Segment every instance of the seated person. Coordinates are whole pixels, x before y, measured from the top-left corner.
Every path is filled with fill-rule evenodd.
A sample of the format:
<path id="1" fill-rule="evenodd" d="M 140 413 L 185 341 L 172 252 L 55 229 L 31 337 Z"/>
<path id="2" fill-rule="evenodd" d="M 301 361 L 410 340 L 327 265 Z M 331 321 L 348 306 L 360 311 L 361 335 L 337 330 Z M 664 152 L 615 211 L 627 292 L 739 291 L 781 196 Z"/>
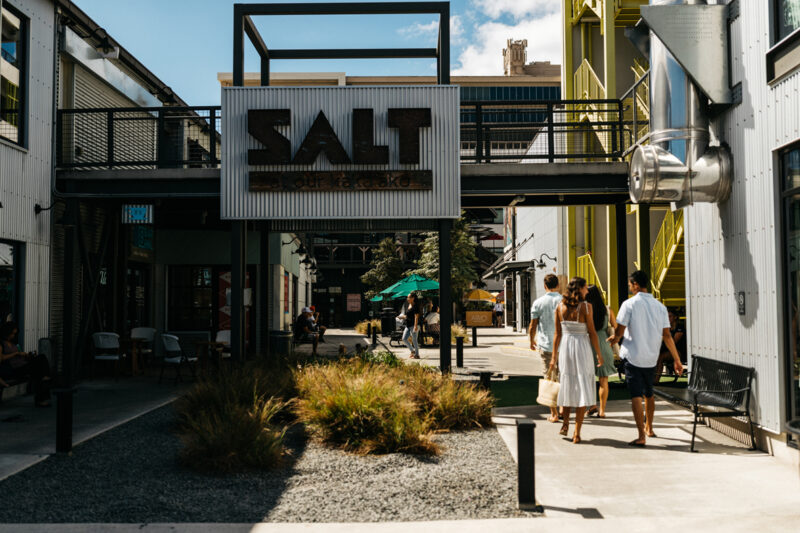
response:
<path id="1" fill-rule="evenodd" d="M 670 332 L 672 336 L 681 361 L 684 362 L 687 360 L 686 355 L 686 335 L 685 328 L 680 321 L 676 310 L 669 308 L 668 314 L 670 325 Z M 663 370 L 665 364 L 672 368 L 672 356 L 664 343 L 662 342 L 660 353 L 656 366 L 655 377 L 655 384 L 659 383 Z"/>
<path id="2" fill-rule="evenodd" d="M 319 318 L 321 313 L 317 312 L 315 306 L 312 305 L 308 308 L 311 310 L 312 314 L 311 318 L 314 323 L 314 331 L 318 333 L 318 340 L 323 343 L 327 341 L 324 340 L 324 335 L 327 329 L 325 326 L 321 325 Z"/>
<path id="3" fill-rule="evenodd" d="M 437 306 L 430 312 L 425 316 L 425 321 L 426 325 L 439 324 L 440 318 L 439 307 Z"/>
<path id="4" fill-rule="evenodd" d="M 35 395 L 34 401 L 37 407 L 45 407 L 50 405 L 50 393 L 49 389 L 50 375 L 49 363 L 45 355 L 38 355 L 34 352 L 21 352 L 15 341 L 18 331 L 17 325 L 11 321 L 0 324 L 0 386 L 7 386 L 6 380 L 19 380 L 30 379 Z"/>
<path id="5" fill-rule="evenodd" d="M 295 322 L 294 333 L 294 340 L 299 343 L 303 342 L 308 343 L 312 343 L 313 347 L 312 352 L 312 356 L 317 356 L 318 335 L 314 328 L 314 323 L 312 319 L 312 312 L 310 308 L 304 307 L 301 313 L 297 318 Z"/>

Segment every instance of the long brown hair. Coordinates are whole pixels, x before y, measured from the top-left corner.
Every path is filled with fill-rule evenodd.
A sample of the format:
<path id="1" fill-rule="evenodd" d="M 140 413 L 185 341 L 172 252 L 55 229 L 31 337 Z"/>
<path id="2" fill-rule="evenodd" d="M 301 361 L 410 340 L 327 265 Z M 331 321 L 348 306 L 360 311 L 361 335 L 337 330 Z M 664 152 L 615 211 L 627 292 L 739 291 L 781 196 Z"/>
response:
<path id="1" fill-rule="evenodd" d="M 580 277 L 573 277 L 569 282 L 567 289 L 563 297 L 564 304 L 570 309 L 577 307 L 582 300 L 583 302 L 583 297 L 579 291 L 587 284 L 586 280 Z"/>

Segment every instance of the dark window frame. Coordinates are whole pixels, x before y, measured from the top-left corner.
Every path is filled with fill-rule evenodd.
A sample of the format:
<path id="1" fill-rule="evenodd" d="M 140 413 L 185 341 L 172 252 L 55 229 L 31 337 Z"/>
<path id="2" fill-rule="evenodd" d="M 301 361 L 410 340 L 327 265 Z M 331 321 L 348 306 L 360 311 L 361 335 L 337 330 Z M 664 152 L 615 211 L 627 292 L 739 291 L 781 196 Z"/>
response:
<path id="1" fill-rule="evenodd" d="M 800 195 L 800 187 L 787 187 L 785 167 L 784 161 L 787 154 L 796 150 L 800 150 L 800 140 L 784 147 L 777 151 L 780 204 L 780 239 L 781 263 L 783 267 L 782 282 L 783 287 L 789 287 L 791 268 L 791 262 L 788 243 L 789 233 L 789 203 L 792 197 Z M 793 384 L 793 359 L 791 351 L 792 343 L 791 319 L 792 315 L 792 297 L 791 290 L 787 289 L 784 293 L 781 316 L 784 324 L 783 353 L 786 354 L 785 360 L 786 390 L 784 401 L 787 407 L 786 418 L 788 420 L 800 415 L 800 413 L 795 413 L 796 399 Z M 796 448 L 800 447 L 798 439 L 787 433 L 787 444 Z"/>
<path id="2" fill-rule="evenodd" d="M 4 136 L 0 132 L 0 139 L 6 142 L 25 148 L 28 146 L 28 106 L 29 94 L 28 85 L 30 66 L 30 19 L 26 16 L 18 9 L 5 0 L 0 3 L 1 9 L 6 9 L 12 14 L 20 19 L 20 37 L 19 41 L 22 51 L 17 53 L 17 57 L 16 66 L 19 71 L 19 76 L 20 82 L 18 88 L 21 100 L 19 107 L 19 123 L 17 126 L 17 141 Z"/>

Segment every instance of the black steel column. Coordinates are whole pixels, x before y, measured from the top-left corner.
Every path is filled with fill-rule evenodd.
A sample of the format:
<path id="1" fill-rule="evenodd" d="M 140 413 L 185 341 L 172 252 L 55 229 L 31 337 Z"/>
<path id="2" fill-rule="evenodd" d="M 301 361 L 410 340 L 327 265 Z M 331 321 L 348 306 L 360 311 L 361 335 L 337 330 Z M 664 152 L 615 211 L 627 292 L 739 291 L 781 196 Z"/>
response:
<path id="1" fill-rule="evenodd" d="M 440 223 L 439 236 L 439 260 L 440 324 L 440 369 L 444 372 L 451 372 L 451 326 L 453 319 L 451 284 L 451 232 L 453 223 L 452 219 L 441 219 Z"/>
<path id="2" fill-rule="evenodd" d="M 530 419 L 516 419 L 517 429 L 517 451 L 518 473 L 518 508 L 522 510 L 537 512 L 543 512 L 543 507 L 536 502 L 535 491 L 535 456 L 534 435 L 535 423 Z"/>
<path id="3" fill-rule="evenodd" d="M 617 260 L 618 298 L 618 306 L 627 299 L 628 292 L 627 288 L 628 268 L 627 238 L 626 217 L 626 204 L 616 204 L 615 208 Z"/>
<path id="4" fill-rule="evenodd" d="M 638 204 L 637 245 L 639 252 L 639 269 L 643 271 L 650 277 L 651 275 L 651 266 L 650 262 L 651 254 L 650 229 L 650 206 L 647 204 Z"/>
<path id="5" fill-rule="evenodd" d="M 261 344 L 259 348 L 261 353 L 266 357 L 270 357 L 270 346 L 269 342 L 270 320 L 271 277 L 270 258 L 270 221 L 262 222 L 260 234 L 259 274 L 259 292 L 258 296 L 259 316 L 258 330 L 260 334 Z"/>
<path id="6" fill-rule="evenodd" d="M 241 5 L 234 5 L 233 45 L 233 86 L 244 86 L 244 17 Z"/>
<path id="7" fill-rule="evenodd" d="M 59 387 L 53 391 L 56 398 L 56 451 L 60 453 L 69 453 L 72 449 L 73 419 L 73 370 L 75 355 L 74 323 L 73 325 L 75 270 L 76 225 L 78 221 L 78 205 L 76 200 L 67 200 L 66 209 L 62 222 L 64 229 L 64 254 L 63 283 L 62 356 L 61 373 Z"/>
<path id="8" fill-rule="evenodd" d="M 437 61 L 438 81 L 439 85 L 450 85 L 450 19 L 449 4 L 444 3 L 441 8 L 439 32 L 438 55 Z"/>
<path id="9" fill-rule="evenodd" d="M 237 220 L 231 223 L 231 355 L 234 360 L 243 361 L 245 357 L 245 337 L 243 298 L 246 263 L 246 222 Z"/>

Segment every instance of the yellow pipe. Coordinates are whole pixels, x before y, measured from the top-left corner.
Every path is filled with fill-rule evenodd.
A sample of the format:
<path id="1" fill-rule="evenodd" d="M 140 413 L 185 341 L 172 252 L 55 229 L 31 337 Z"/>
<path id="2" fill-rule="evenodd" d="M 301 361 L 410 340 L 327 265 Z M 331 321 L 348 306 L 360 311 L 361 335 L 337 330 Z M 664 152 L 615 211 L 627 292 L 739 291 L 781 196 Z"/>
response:
<path id="1" fill-rule="evenodd" d="M 616 273 L 618 268 L 617 261 L 616 224 L 616 215 L 614 206 L 606 206 L 606 214 L 607 228 L 606 232 L 607 250 L 607 272 L 608 302 L 616 312 L 618 308 L 617 304 L 619 287 L 618 286 Z"/>
<path id="2" fill-rule="evenodd" d="M 568 277 L 571 278 L 575 276 L 577 272 L 577 258 L 576 249 L 577 245 L 576 238 L 576 209 L 573 205 L 567 208 L 567 224 L 569 260 L 568 263 Z"/>

